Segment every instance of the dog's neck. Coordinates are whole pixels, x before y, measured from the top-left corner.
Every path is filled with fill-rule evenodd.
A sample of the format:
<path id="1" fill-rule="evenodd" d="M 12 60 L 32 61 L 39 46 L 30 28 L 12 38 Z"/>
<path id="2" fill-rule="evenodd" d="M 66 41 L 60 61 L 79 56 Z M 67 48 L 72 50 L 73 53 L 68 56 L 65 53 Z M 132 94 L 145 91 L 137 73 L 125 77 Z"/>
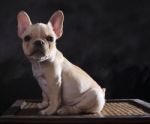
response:
<path id="1" fill-rule="evenodd" d="M 47 65 L 53 65 L 55 63 L 57 54 L 56 52 L 52 54 L 54 55 L 52 56 L 44 57 L 46 58 L 42 60 L 44 61 L 39 61 L 35 59 L 30 59 L 30 61 L 32 65 L 32 67 L 33 75 L 38 78 L 39 77 L 42 75 L 43 75 L 43 69 L 41 69 Z"/>
<path id="2" fill-rule="evenodd" d="M 46 61 L 39 62 L 36 60 L 30 60 L 31 64 L 32 64 L 32 68 L 33 74 L 35 77 L 40 77 L 43 73 L 42 69 L 43 70 L 42 68 L 45 67 L 43 68 L 47 67 L 46 68 L 54 65 L 57 66 L 55 65 L 60 65 L 63 61 L 64 59 L 62 58 L 64 58 L 62 54 L 59 50 L 56 49 L 56 53 L 54 58 L 53 61 L 49 58 L 50 59 L 44 60 Z"/>
<path id="3" fill-rule="evenodd" d="M 61 52 L 56 48 L 54 52 L 53 50 L 53 54 L 49 55 L 50 56 L 44 57 L 46 58 L 41 61 L 36 60 L 34 59 L 30 59 L 31 64 L 36 64 L 34 63 L 38 64 L 42 64 L 47 63 L 54 64 L 57 60 L 60 61 L 62 60 L 62 56 L 63 56 Z"/>

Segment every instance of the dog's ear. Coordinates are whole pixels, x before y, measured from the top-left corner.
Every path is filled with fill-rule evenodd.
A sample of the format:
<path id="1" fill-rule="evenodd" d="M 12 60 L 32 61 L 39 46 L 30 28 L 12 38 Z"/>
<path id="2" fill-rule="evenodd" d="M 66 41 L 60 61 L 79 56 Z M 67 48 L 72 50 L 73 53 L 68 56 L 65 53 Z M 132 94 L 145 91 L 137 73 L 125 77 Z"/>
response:
<path id="1" fill-rule="evenodd" d="M 23 11 L 22 11 L 20 12 L 19 12 L 17 16 L 18 24 L 18 35 L 21 39 L 22 37 L 22 35 L 29 26 L 32 25 L 31 21 L 27 13 Z"/>
<path id="2" fill-rule="evenodd" d="M 63 27 L 64 15 L 62 11 L 60 10 L 59 10 L 55 12 L 51 17 L 48 23 L 48 24 L 52 23 L 51 24 L 55 33 L 58 39 L 59 38 L 62 36 L 63 32 Z"/>

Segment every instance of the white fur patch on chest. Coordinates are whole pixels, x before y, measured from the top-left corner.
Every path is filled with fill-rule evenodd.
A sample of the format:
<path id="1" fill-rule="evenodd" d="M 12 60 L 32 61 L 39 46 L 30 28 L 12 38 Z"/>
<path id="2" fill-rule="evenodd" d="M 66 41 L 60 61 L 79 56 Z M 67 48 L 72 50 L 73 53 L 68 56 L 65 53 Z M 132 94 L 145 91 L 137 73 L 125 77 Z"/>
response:
<path id="1" fill-rule="evenodd" d="M 33 76 L 37 77 L 41 77 L 39 76 L 43 75 L 43 72 L 41 68 L 40 63 L 36 63 L 38 62 L 32 64 L 32 68 Z"/>
<path id="2" fill-rule="evenodd" d="M 40 63 L 36 63 L 38 62 L 34 63 L 33 62 L 32 67 L 33 75 L 37 80 L 40 87 L 41 87 L 42 91 L 47 92 L 48 92 L 47 82 L 45 77 L 43 73 L 43 71 L 40 65 Z"/>

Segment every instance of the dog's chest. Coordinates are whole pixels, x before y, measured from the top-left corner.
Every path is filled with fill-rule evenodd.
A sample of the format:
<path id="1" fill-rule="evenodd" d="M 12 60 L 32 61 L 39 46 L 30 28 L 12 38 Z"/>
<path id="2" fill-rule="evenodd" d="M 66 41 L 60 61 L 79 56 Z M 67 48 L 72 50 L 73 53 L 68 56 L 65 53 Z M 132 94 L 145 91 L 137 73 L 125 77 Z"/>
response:
<path id="1" fill-rule="evenodd" d="M 32 67 L 33 76 L 37 78 L 43 75 L 43 71 L 39 63 L 34 63 L 33 62 Z"/>
<path id="2" fill-rule="evenodd" d="M 39 85 L 42 89 L 43 90 L 46 92 L 47 92 L 47 81 L 44 75 L 43 69 L 41 68 L 40 64 L 36 63 L 35 63 L 33 64 L 32 65 L 32 69 L 33 75 L 37 80 L 39 84 Z"/>

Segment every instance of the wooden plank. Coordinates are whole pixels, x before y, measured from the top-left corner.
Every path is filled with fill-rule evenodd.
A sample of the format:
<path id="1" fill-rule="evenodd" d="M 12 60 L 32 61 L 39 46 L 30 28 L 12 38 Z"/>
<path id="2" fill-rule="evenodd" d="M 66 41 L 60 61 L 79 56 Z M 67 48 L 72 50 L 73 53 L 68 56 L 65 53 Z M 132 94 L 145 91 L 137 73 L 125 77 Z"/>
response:
<path id="1" fill-rule="evenodd" d="M 65 116 L 61 117 L 57 116 L 53 116 L 48 118 L 46 117 L 37 117 L 35 118 L 31 116 L 32 117 L 28 117 L 20 116 L 17 118 L 12 117 L 4 118 L 0 119 L 0 123 L 3 124 L 3 123 L 7 124 L 11 123 L 9 124 L 15 124 L 13 123 L 17 124 L 19 123 L 30 124 L 35 123 L 40 124 L 38 123 L 43 124 L 51 124 L 49 123 L 56 124 L 74 124 L 72 123 L 81 124 L 93 124 L 91 123 L 98 124 L 128 124 L 148 124 L 150 123 L 150 119 L 148 118 L 100 118 L 96 117 L 96 118 L 85 117 L 79 118 L 80 117 L 75 118 L 71 116 Z"/>
<path id="2" fill-rule="evenodd" d="M 141 100 L 135 99 L 115 99 L 111 100 L 107 100 L 107 103 L 105 107 L 108 107 L 108 110 L 112 110 L 109 112 L 114 112 L 112 115 L 108 116 L 105 115 L 107 114 L 111 114 L 107 112 L 105 114 L 102 112 L 104 116 L 95 115 L 91 114 L 87 115 L 79 115 L 73 116 L 74 115 L 65 116 L 60 116 L 56 115 L 50 116 L 43 116 L 39 114 L 38 113 L 39 110 L 33 107 L 31 103 L 32 102 L 36 103 L 40 101 L 38 100 L 25 100 L 28 104 L 29 101 L 30 103 L 26 108 L 20 109 L 20 106 L 24 104 L 24 100 L 21 100 L 15 102 L 0 118 L 0 123 L 23 123 L 42 123 L 42 124 L 53 123 L 59 124 L 66 123 L 80 123 L 78 124 L 85 123 L 104 123 L 108 124 L 117 123 L 132 123 L 130 124 L 150 123 L 150 104 Z M 121 112 L 123 112 L 129 108 L 130 110 L 131 108 L 131 113 L 128 113 L 127 110 L 124 116 Z M 137 111 L 137 115 L 135 114 Z M 104 109 L 106 112 L 105 108 Z"/>

